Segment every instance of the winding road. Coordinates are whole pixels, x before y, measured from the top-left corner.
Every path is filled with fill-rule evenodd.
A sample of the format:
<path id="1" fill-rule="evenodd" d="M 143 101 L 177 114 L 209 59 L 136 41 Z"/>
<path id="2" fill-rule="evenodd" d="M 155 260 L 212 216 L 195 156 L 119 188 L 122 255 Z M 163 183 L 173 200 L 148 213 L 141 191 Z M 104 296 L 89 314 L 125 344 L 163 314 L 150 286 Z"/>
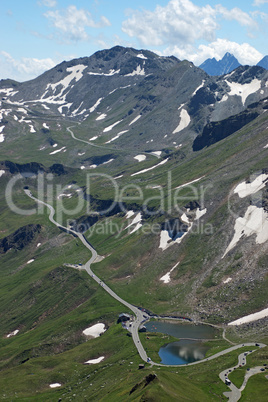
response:
<path id="1" fill-rule="evenodd" d="M 149 316 L 144 312 L 143 312 L 136 307 L 124 300 L 119 296 L 110 288 L 97 276 L 94 273 L 91 269 L 91 264 L 96 260 L 98 256 L 97 252 L 92 246 L 86 239 L 83 234 L 67 228 L 60 224 L 54 220 L 55 209 L 50 205 L 38 199 L 32 195 L 30 190 L 24 189 L 25 193 L 32 199 L 48 207 L 50 211 L 49 220 L 58 227 L 71 234 L 79 238 L 82 243 L 89 249 L 92 255 L 85 265 L 80 268 L 86 270 L 89 275 L 108 293 L 115 299 L 128 308 L 133 312 L 136 317 L 131 326 L 130 329 L 134 343 L 142 360 L 147 362 L 148 358 L 147 354 L 142 345 L 140 341 L 138 331 L 141 324 L 145 319 L 149 319 Z"/>
<path id="2" fill-rule="evenodd" d="M 229 398 L 229 402 L 236 402 L 240 399 L 241 395 L 241 393 L 244 389 L 246 386 L 248 379 L 253 375 L 261 373 L 264 368 L 264 367 L 260 366 L 256 366 L 258 367 L 251 368 L 247 370 L 244 379 L 242 386 L 238 389 L 232 382 L 228 385 L 227 385 L 230 389 L 232 391 L 228 392 L 224 392 L 224 395 Z M 247 356 L 251 353 L 252 353 L 257 350 L 256 349 L 249 352 L 245 352 L 240 354 L 238 357 L 238 364 L 235 366 L 228 369 L 223 370 L 219 375 L 220 379 L 225 383 L 225 380 L 228 379 L 228 375 L 234 370 L 238 368 L 246 365 L 246 356 Z M 267 345 L 261 344 L 257 344 L 261 347 L 263 347 Z M 255 343 L 254 346 L 256 346 Z M 245 346 L 247 345 L 246 343 Z"/>
<path id="3" fill-rule="evenodd" d="M 119 150 L 121 149 L 112 148 L 102 145 L 98 145 L 93 143 L 89 141 L 84 140 L 76 137 L 73 131 L 70 129 L 74 127 L 75 126 L 70 126 L 65 129 L 71 134 L 71 136 L 74 140 L 82 142 L 97 148 L 99 148 L 112 151 L 114 152 L 125 153 L 126 151 L 129 153 L 136 154 L 136 152 L 133 152 L 133 149 L 125 149 Z M 149 155 L 158 159 L 160 159 L 160 156 L 146 151 L 141 151 L 142 154 Z"/>
<path id="4" fill-rule="evenodd" d="M 236 345 L 215 354 L 207 358 L 190 363 L 176 366 L 177 365 L 166 365 L 154 362 L 148 358 L 147 354 L 139 338 L 139 328 L 142 323 L 151 318 L 148 314 L 135 306 L 129 303 L 120 297 L 97 276 L 95 274 L 91 269 L 91 265 L 99 256 L 93 246 L 86 239 L 83 234 L 67 228 L 60 224 L 54 220 L 55 210 L 52 206 L 40 200 L 33 196 L 30 190 L 24 189 L 26 195 L 37 202 L 42 204 L 48 207 L 50 211 L 49 220 L 59 228 L 79 238 L 84 245 L 92 253 L 91 258 L 79 269 L 84 269 L 103 289 L 115 299 L 132 311 L 136 317 L 132 323 L 132 326 L 128 329 L 131 332 L 133 341 L 138 352 L 142 360 L 149 363 L 153 366 L 174 367 L 184 367 L 204 363 L 224 355 L 245 346 L 253 347 L 257 345 L 254 343 L 247 343 Z M 241 388 L 239 389 L 232 384 L 228 386 L 232 391 L 227 393 L 226 394 L 232 402 L 237 402 L 241 395 L 241 392 L 245 387 L 248 377 L 259 372 L 259 368 L 254 368 L 250 373 L 246 374 L 245 380 Z M 239 355 L 237 367 L 244 364 L 245 355 L 243 353 Z M 219 375 L 224 383 L 227 375 L 227 370 L 223 370 Z M 265 344 L 259 342 L 258 347 L 262 348 L 266 346 Z M 228 369 L 233 370 L 234 368 Z"/>

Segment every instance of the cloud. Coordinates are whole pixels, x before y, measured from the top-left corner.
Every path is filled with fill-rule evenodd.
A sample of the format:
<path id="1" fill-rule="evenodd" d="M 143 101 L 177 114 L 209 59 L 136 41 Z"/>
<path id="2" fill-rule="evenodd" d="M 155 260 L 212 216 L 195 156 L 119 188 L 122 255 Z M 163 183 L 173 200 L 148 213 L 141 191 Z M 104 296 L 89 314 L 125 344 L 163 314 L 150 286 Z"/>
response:
<path id="1" fill-rule="evenodd" d="M 106 17 L 102 16 L 99 22 L 94 21 L 90 12 L 86 10 L 82 9 L 78 10 L 75 5 L 71 5 L 63 10 L 47 11 L 44 15 L 52 24 L 60 34 L 63 34 L 65 39 L 68 39 L 74 41 L 85 41 L 89 39 L 89 37 L 86 31 L 86 27 L 99 28 L 110 25 L 109 21 Z"/>
<path id="2" fill-rule="evenodd" d="M 55 0 L 41 0 L 37 3 L 40 5 L 43 5 L 47 7 L 50 7 L 51 8 L 56 6 L 57 5 L 57 1 Z"/>
<path id="3" fill-rule="evenodd" d="M 263 4 L 264 4 L 268 3 L 268 0 L 254 0 L 253 6 L 257 6 L 258 7 L 262 5 Z"/>
<path id="4" fill-rule="evenodd" d="M 215 39 L 215 31 L 218 27 L 216 20 L 216 12 L 211 6 L 199 7 L 195 5 L 189 0 L 172 0 L 164 7 L 157 5 L 154 11 L 145 10 L 139 11 L 135 10 L 131 11 L 131 16 L 122 23 L 122 30 L 131 37 L 137 37 L 142 44 L 148 46 L 153 45 L 157 46 L 169 43 L 192 43 L 201 38 L 209 41 Z"/>
<path id="5" fill-rule="evenodd" d="M 142 45 L 149 46 L 177 45 L 185 49 L 190 45 L 202 40 L 209 42 L 216 40 L 216 31 L 220 28 L 219 23 L 220 19 L 236 21 L 237 23 L 250 29 L 259 29 L 255 20 L 247 13 L 236 7 L 229 10 L 219 4 L 214 7 L 208 5 L 201 7 L 194 4 L 189 0 L 170 0 L 165 7 L 157 5 L 154 11 L 147 10 L 145 9 L 141 11 L 137 10 L 128 11 L 128 18 L 122 23 L 122 31 L 132 37 L 137 38 Z"/>
<path id="6" fill-rule="evenodd" d="M 165 55 L 170 55 L 172 54 L 180 59 L 187 59 L 193 62 L 197 66 L 207 59 L 215 57 L 218 61 L 222 58 L 226 52 L 228 52 L 234 55 L 242 65 L 255 65 L 262 59 L 263 55 L 253 47 L 247 43 L 240 44 L 224 39 L 219 38 L 215 41 L 214 41 L 207 45 L 201 44 L 197 48 L 193 46 L 188 46 L 184 49 L 174 46 L 173 48 L 169 47 L 162 53 Z"/>
<path id="7" fill-rule="evenodd" d="M 57 64 L 52 59 L 48 58 L 45 59 L 29 58 L 24 57 L 18 60 L 14 59 L 10 54 L 4 51 L 0 51 L 0 78 L 9 78 L 14 79 L 18 81 L 25 81 L 36 77 L 49 69 L 53 68 Z"/>
<path id="8" fill-rule="evenodd" d="M 249 28 L 254 28 L 254 29 L 258 28 L 258 26 L 256 22 L 251 18 L 249 14 L 236 7 L 230 10 L 220 5 L 217 5 L 216 8 L 217 11 L 224 19 L 229 20 L 234 20 L 238 22 L 241 26 L 245 26 Z"/>

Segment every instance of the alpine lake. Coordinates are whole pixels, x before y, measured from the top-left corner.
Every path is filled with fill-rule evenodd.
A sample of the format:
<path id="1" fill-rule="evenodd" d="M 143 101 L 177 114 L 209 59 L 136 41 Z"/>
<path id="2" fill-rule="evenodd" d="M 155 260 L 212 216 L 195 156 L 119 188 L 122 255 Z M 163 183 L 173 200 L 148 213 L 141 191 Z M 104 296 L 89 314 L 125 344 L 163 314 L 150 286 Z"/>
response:
<path id="1" fill-rule="evenodd" d="M 150 321 L 144 324 L 148 332 L 155 332 L 170 335 L 178 339 L 178 341 L 167 344 L 161 347 L 158 353 L 161 359 L 161 364 L 172 365 L 180 365 L 192 363 L 205 358 L 206 353 L 209 349 L 209 347 L 205 345 L 205 341 L 216 339 L 219 337 L 219 330 L 209 325 L 199 324 L 164 321 Z"/>

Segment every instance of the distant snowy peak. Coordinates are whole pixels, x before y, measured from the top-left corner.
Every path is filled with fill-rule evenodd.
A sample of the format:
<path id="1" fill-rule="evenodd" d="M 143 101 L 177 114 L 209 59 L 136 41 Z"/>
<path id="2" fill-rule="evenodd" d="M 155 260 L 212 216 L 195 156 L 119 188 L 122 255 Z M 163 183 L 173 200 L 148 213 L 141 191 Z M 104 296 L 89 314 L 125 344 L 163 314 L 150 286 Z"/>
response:
<path id="1" fill-rule="evenodd" d="M 241 65 L 235 57 L 235 56 L 227 52 L 222 59 L 218 61 L 214 58 L 210 58 L 208 59 L 199 66 L 202 69 L 208 74 L 212 76 L 216 76 L 225 74 L 229 73 Z"/>

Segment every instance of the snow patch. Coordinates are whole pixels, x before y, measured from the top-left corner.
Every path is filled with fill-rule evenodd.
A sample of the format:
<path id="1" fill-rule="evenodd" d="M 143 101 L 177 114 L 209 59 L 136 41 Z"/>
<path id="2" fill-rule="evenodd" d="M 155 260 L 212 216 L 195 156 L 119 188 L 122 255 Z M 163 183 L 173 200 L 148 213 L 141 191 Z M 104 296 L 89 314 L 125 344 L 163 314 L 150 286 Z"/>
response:
<path id="1" fill-rule="evenodd" d="M 0 143 L 3 142 L 4 142 L 5 138 L 4 134 L 0 134 Z"/>
<path id="2" fill-rule="evenodd" d="M 146 60 L 149 59 L 141 53 L 139 53 L 136 57 Z"/>
<path id="3" fill-rule="evenodd" d="M 28 113 L 26 109 L 21 107 L 17 109 L 18 111 L 27 115 Z"/>
<path id="4" fill-rule="evenodd" d="M 194 96 L 197 92 L 197 91 L 203 87 L 205 82 L 205 80 L 202 80 L 201 86 L 200 84 L 193 93 L 192 96 Z"/>
<path id="5" fill-rule="evenodd" d="M 94 359 L 89 360 L 84 363 L 85 364 L 97 364 L 101 362 L 103 359 L 104 361 L 104 356 L 101 356 L 101 357 Z"/>
<path id="6" fill-rule="evenodd" d="M 15 336 L 19 331 L 20 330 L 15 330 L 6 336 L 8 337 L 6 338 L 9 338 Z"/>
<path id="7" fill-rule="evenodd" d="M 113 158 L 109 159 L 109 160 L 102 163 L 102 165 L 104 165 L 110 163 L 115 159 Z"/>
<path id="8" fill-rule="evenodd" d="M 45 110 L 50 110 L 50 108 L 46 105 L 43 103 L 41 104 Z"/>
<path id="9" fill-rule="evenodd" d="M 145 160 L 146 160 L 146 156 L 144 155 L 137 155 L 133 158 L 139 161 L 137 162 L 141 162 Z"/>
<path id="10" fill-rule="evenodd" d="M 0 178 L 5 172 L 5 170 L 0 170 Z"/>
<path id="11" fill-rule="evenodd" d="M 126 229 L 133 225 L 140 224 L 141 220 L 142 220 L 142 216 L 141 213 L 138 213 L 131 223 L 124 229 Z M 132 213 L 131 217 L 133 215 Z"/>
<path id="12" fill-rule="evenodd" d="M 98 76 L 112 76 L 116 74 L 119 74 L 120 70 L 121 69 L 116 70 L 112 69 L 110 69 L 109 73 L 102 73 L 88 72 L 89 75 Z"/>
<path id="13" fill-rule="evenodd" d="M 83 65 L 75 65 L 77 66 L 69 67 L 65 70 L 71 74 L 68 75 L 60 81 L 54 84 L 48 84 L 47 89 L 50 87 L 55 93 L 55 89 L 60 85 L 62 86 L 62 89 L 59 95 L 57 95 L 57 97 L 61 97 L 63 93 L 67 88 L 70 84 L 73 79 L 77 82 L 78 81 L 83 77 L 83 70 L 87 68 L 87 66 Z"/>
<path id="14" fill-rule="evenodd" d="M 50 153 L 49 154 L 49 155 L 53 155 L 62 151 L 65 150 L 66 146 L 63 147 L 57 150 L 53 151 Z"/>
<path id="15" fill-rule="evenodd" d="M 29 262 L 28 260 L 26 264 L 29 264 L 35 261 L 34 259 L 30 259 Z"/>
<path id="16" fill-rule="evenodd" d="M 225 284 L 229 283 L 232 279 L 233 278 L 229 277 L 222 282 Z"/>
<path id="17" fill-rule="evenodd" d="M 126 130 L 119 132 L 117 135 L 110 140 L 104 143 L 107 144 L 108 144 L 114 141 L 120 137 L 120 136 L 129 131 L 130 130 Z"/>
<path id="18" fill-rule="evenodd" d="M 261 81 L 256 78 L 247 84 L 241 84 L 234 82 L 230 82 L 227 80 L 224 81 L 227 83 L 231 90 L 229 93 L 230 97 L 235 95 L 240 96 L 243 104 L 244 105 L 246 100 L 249 95 L 258 91 L 261 87 Z"/>
<path id="19" fill-rule="evenodd" d="M 90 137 L 89 141 L 93 141 L 97 139 L 98 137 L 99 136 L 95 136 L 91 138 Z"/>
<path id="20" fill-rule="evenodd" d="M 202 176 L 189 182 L 183 184 L 175 188 L 177 189 L 182 188 L 186 186 L 199 181 L 204 177 L 206 176 Z"/>
<path id="21" fill-rule="evenodd" d="M 220 103 L 224 102 L 228 100 L 228 95 L 225 94 L 220 101 L 217 102 Z"/>
<path id="22" fill-rule="evenodd" d="M 29 125 L 30 129 L 31 134 L 32 133 L 35 133 L 37 131 L 35 130 L 33 125 Z"/>
<path id="23" fill-rule="evenodd" d="M 196 210 L 196 215 L 195 220 L 197 220 L 201 218 L 202 216 L 206 214 L 207 210 L 207 208 L 204 208 L 202 211 L 200 208 Z"/>
<path id="24" fill-rule="evenodd" d="M 254 181 L 250 183 L 246 183 L 245 181 L 237 185 L 235 189 L 234 188 L 234 193 L 237 193 L 241 199 L 242 198 L 247 197 L 247 196 L 255 193 L 259 191 L 263 188 L 265 187 L 265 182 L 266 182 L 268 178 L 268 174 L 262 174 L 260 175 L 254 179 Z"/>
<path id="25" fill-rule="evenodd" d="M 144 76 L 145 74 L 144 68 L 142 68 L 139 64 L 136 69 L 137 70 L 131 71 L 133 72 L 125 75 L 126 76 L 132 76 L 139 75 Z"/>
<path id="26" fill-rule="evenodd" d="M 268 308 L 267 308 L 258 312 L 248 315 L 236 320 L 229 323 L 227 324 L 230 325 L 242 325 L 242 324 L 258 320 L 268 316 Z"/>
<path id="27" fill-rule="evenodd" d="M 102 120 L 106 118 L 108 116 L 104 113 L 102 114 L 96 118 L 96 121 Z"/>
<path id="28" fill-rule="evenodd" d="M 133 234 L 134 233 L 139 229 L 142 227 L 142 223 L 138 223 L 130 232 L 129 234 Z"/>
<path id="29" fill-rule="evenodd" d="M 56 388 L 61 386 L 61 384 L 59 383 L 54 383 L 49 385 L 51 389 L 52 388 Z"/>
<path id="30" fill-rule="evenodd" d="M 49 129 L 49 126 L 45 123 L 43 123 L 43 127 L 46 129 Z"/>
<path id="31" fill-rule="evenodd" d="M 95 110 L 101 102 L 103 98 L 99 98 L 95 104 L 89 109 L 90 113 L 94 112 Z"/>
<path id="32" fill-rule="evenodd" d="M 131 210 L 127 212 L 125 217 L 128 219 L 134 215 L 136 213 L 132 210 Z"/>
<path id="33" fill-rule="evenodd" d="M 115 126 L 119 124 L 122 120 L 120 120 L 107 127 L 103 130 L 103 132 L 107 132 L 112 130 Z"/>
<path id="34" fill-rule="evenodd" d="M 153 151 L 149 153 L 153 155 L 159 157 L 160 157 L 162 153 L 162 151 Z"/>
<path id="35" fill-rule="evenodd" d="M 179 132 L 186 128 L 190 123 L 191 120 L 189 115 L 187 111 L 185 109 L 181 109 L 180 116 L 180 122 L 176 129 L 174 130 L 172 134 L 178 133 Z"/>
<path id="36" fill-rule="evenodd" d="M 160 281 L 163 281 L 165 285 L 166 284 L 169 283 L 171 280 L 170 275 L 173 271 L 179 264 L 179 263 L 180 262 L 176 263 L 174 267 L 166 274 L 160 278 Z"/>
<path id="37" fill-rule="evenodd" d="M 135 117 L 129 124 L 129 126 L 135 123 L 141 116 L 142 115 L 139 115 Z"/>
<path id="38" fill-rule="evenodd" d="M 166 230 L 162 230 L 160 233 L 160 242 L 159 249 L 160 247 L 163 251 L 171 245 L 171 240 L 172 240 L 170 236 L 169 237 L 169 232 Z"/>
<path id="39" fill-rule="evenodd" d="M 105 328 L 105 324 L 101 323 L 98 323 L 94 325 L 83 330 L 83 334 L 87 336 L 90 336 L 95 338 L 100 336 L 100 335 L 106 331 Z"/>
<path id="40" fill-rule="evenodd" d="M 256 233 L 256 244 L 262 244 L 268 240 L 268 215 L 263 208 L 259 208 L 252 205 L 248 207 L 244 217 L 237 218 L 234 227 L 235 233 L 231 241 L 222 257 L 223 258 L 230 250 L 234 248 L 241 238 L 243 236 L 248 237 Z"/>
<path id="41" fill-rule="evenodd" d="M 131 174 L 131 176 L 134 176 L 145 173 L 146 172 L 150 171 L 166 163 L 169 159 L 169 158 L 162 160 L 161 162 L 156 165 L 153 166 L 149 168 L 141 170 L 141 171 Z"/>

